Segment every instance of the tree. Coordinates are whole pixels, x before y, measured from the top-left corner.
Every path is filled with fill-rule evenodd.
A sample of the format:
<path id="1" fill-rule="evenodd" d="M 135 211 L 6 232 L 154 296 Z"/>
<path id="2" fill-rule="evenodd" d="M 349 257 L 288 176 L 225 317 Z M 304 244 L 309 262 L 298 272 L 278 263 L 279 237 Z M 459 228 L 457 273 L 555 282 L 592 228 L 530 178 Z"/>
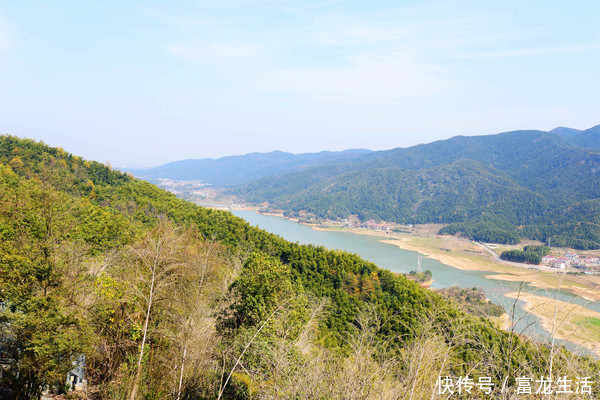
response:
<path id="1" fill-rule="evenodd" d="M 57 382 L 62 384 L 75 359 L 86 350 L 89 344 L 88 329 L 84 316 L 74 305 L 73 290 L 82 270 L 81 256 L 86 247 L 66 241 L 73 228 L 73 201 L 48 185 L 38 185 L 27 182 L 15 188 L 9 186 L 14 175 L 4 174 L 0 178 L 1 191 L 5 196 L 0 197 L 0 225 L 2 229 L 0 244 L 0 321 L 3 331 L 5 348 L 16 365 L 10 370 L 8 379 L 18 398 L 39 398 L 44 387 L 54 388 Z"/>
<path id="2" fill-rule="evenodd" d="M 235 299 L 226 312 L 220 316 L 220 324 L 221 330 L 234 330 L 246 326 L 253 326 L 261 322 L 289 297 L 294 294 L 294 285 L 292 284 L 290 268 L 262 253 L 253 253 L 246 262 L 240 274 L 230 287 L 231 296 Z"/>
<path id="3" fill-rule="evenodd" d="M 169 290 L 178 280 L 178 276 L 183 269 L 183 262 L 181 258 L 181 240 L 175 233 L 173 226 L 168 222 L 163 220 L 139 245 L 131 247 L 129 262 L 137 276 L 138 285 L 135 289 L 134 295 L 143 311 L 143 323 L 141 329 L 141 341 L 139 348 L 138 360 L 129 396 L 130 400 L 135 400 L 138 392 L 143 369 L 143 363 L 152 322 L 155 327 L 161 323 L 160 318 L 168 318 L 170 311 L 162 303 L 169 295 Z"/>

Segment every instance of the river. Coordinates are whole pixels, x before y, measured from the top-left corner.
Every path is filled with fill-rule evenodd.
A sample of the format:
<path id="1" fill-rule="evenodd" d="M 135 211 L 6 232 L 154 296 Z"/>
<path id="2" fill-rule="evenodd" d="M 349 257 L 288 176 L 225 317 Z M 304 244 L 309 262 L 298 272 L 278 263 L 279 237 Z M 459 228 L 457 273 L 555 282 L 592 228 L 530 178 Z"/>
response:
<path id="1" fill-rule="evenodd" d="M 330 249 L 337 249 L 355 253 L 381 267 L 397 273 L 407 273 L 416 269 L 418 261 L 418 254 L 381 241 L 375 236 L 357 234 L 349 232 L 316 230 L 309 227 L 281 217 L 261 214 L 255 211 L 247 210 L 234 210 L 232 213 L 246 220 L 252 225 L 278 235 L 289 241 L 304 244 L 322 245 Z M 464 288 L 476 287 L 485 290 L 487 297 L 493 302 L 500 305 L 510 314 L 515 301 L 504 294 L 518 290 L 519 283 L 485 278 L 491 272 L 479 271 L 466 271 L 457 269 L 430 258 L 423 256 L 421 261 L 422 271 L 431 270 L 434 281 L 432 288 L 441 288 L 455 285 Z M 537 317 L 525 313 L 522 302 L 518 301 L 514 318 L 518 321 L 515 327 L 515 332 L 521 333 L 541 339 L 547 339 L 549 334 L 545 331 Z M 571 301 L 596 311 L 600 311 L 600 302 L 590 302 L 569 293 L 553 291 L 543 291 L 527 286 L 525 290 L 566 301 Z M 568 342 L 566 347 L 579 353 L 590 353 L 586 349 Z"/>

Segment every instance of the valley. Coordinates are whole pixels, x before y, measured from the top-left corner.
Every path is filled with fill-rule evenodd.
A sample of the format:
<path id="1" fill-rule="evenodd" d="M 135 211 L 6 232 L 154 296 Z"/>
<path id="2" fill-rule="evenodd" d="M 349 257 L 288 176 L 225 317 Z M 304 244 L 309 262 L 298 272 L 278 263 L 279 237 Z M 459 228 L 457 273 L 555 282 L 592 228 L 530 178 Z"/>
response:
<path id="1" fill-rule="evenodd" d="M 569 313 L 564 326 L 571 329 L 568 341 L 589 351 L 598 352 L 598 347 L 591 348 L 585 334 L 576 333 L 582 331 L 596 335 L 600 334 L 600 327 L 586 325 L 585 329 L 578 327 L 588 314 L 600 313 L 600 286 L 598 277 L 587 277 L 564 275 L 546 271 L 539 272 L 530 270 L 531 266 L 519 267 L 498 262 L 479 246 L 469 241 L 451 237 L 421 236 L 427 228 L 421 227 L 421 234 L 400 234 L 392 232 L 385 234 L 364 229 L 323 228 L 286 219 L 280 214 L 260 214 L 255 210 L 233 209 L 235 214 L 260 227 L 287 239 L 355 252 L 369 260 L 394 272 L 406 274 L 417 267 L 416 251 L 426 256 L 423 260 L 423 270 L 430 269 L 433 273 L 433 290 L 454 285 L 463 288 L 479 287 L 486 291 L 488 298 L 500 305 L 509 313 L 515 326 L 503 325 L 517 332 L 547 340 L 549 336 L 547 325 L 542 324 L 548 314 L 538 307 L 530 308 L 520 300 L 513 316 L 514 299 L 510 294 L 519 290 L 547 301 L 555 300 L 579 306 Z M 385 245 L 391 245 L 402 250 L 396 251 Z M 567 328 L 562 327 L 563 339 Z M 561 318 L 567 318 L 563 312 Z"/>
<path id="2" fill-rule="evenodd" d="M 0 400 L 600 400 L 600 125 L 597 96 L 600 91 L 600 1 L 417 1 L 277 0 L 207 1 L 186 0 L 176 2 L 4 1 L 0 11 Z"/>

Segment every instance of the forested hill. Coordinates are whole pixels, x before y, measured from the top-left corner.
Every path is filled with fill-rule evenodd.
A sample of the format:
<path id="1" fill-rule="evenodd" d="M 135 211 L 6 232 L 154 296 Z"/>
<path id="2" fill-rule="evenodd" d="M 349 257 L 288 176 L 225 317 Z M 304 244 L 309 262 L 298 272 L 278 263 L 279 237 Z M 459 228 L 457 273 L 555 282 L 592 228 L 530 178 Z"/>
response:
<path id="1" fill-rule="evenodd" d="M 133 169 L 127 170 L 137 177 L 147 180 L 156 184 L 160 178 L 165 178 L 181 180 L 198 180 L 216 186 L 225 186 L 246 183 L 270 175 L 286 173 L 320 165 L 344 162 L 350 162 L 354 159 L 371 151 L 362 149 L 351 149 L 338 152 L 323 151 L 318 153 L 311 153 L 295 154 L 278 151 L 266 153 L 253 153 L 237 156 L 229 156 L 216 159 L 211 158 L 182 160 L 173 162 L 149 169 Z"/>
<path id="2" fill-rule="evenodd" d="M 67 373 L 84 355 L 89 398 L 137 400 L 142 398 L 201 399 L 297 398 L 368 399 L 442 398 L 436 387 L 439 375 L 470 375 L 492 377 L 496 385 L 489 396 L 477 392 L 473 398 L 498 398 L 504 378 L 508 376 L 508 394 L 516 393 L 515 376 L 591 376 L 598 382 L 598 362 L 497 329 L 488 319 L 464 313 L 457 304 L 352 254 L 292 243 L 251 226 L 229 213 L 202 208 L 180 199 L 144 181 L 31 140 L 0 135 L 0 353 L 3 365 L 0 393 L 7 398 L 40 399 L 43 388 L 58 393 L 66 390 Z"/>
<path id="3" fill-rule="evenodd" d="M 565 128 L 561 127 L 553 129 L 550 133 L 555 133 L 562 137 L 568 141 L 578 146 L 586 148 L 600 148 L 600 125 L 591 128 L 583 131 L 576 130 L 571 128 Z"/>
<path id="4" fill-rule="evenodd" d="M 479 240 L 504 243 L 514 243 L 525 237 L 578 248 L 597 248 L 600 244 L 598 204 L 600 197 L 600 150 L 596 139 L 600 126 L 584 131 L 558 127 L 554 132 L 532 131 L 518 131 L 486 136 L 460 136 L 423 145 L 369 153 L 352 163 L 317 167 L 299 172 L 269 177 L 232 189 L 231 193 L 253 202 L 269 202 L 273 208 L 295 211 L 304 210 L 323 218 L 345 218 L 352 213 L 363 219 L 379 219 L 402 223 L 417 223 L 438 222 L 451 224 L 444 232 L 461 234 Z"/>

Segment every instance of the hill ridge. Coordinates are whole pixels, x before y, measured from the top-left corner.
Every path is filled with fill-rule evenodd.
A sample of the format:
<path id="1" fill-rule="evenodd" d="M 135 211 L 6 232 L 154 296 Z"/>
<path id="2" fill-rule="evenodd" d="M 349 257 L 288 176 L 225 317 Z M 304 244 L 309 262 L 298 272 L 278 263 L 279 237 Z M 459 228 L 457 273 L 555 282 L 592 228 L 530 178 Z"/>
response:
<path id="1" fill-rule="evenodd" d="M 578 223 L 597 218 L 595 210 L 586 211 L 578 207 L 579 214 L 567 218 L 556 211 L 584 201 L 600 198 L 600 153 L 597 149 L 580 146 L 575 141 L 576 135 L 570 140 L 555 133 L 535 130 L 519 130 L 492 135 L 470 136 L 458 136 L 426 144 L 369 153 L 358 158 L 352 163 L 316 167 L 293 173 L 263 178 L 254 182 L 229 189 L 229 193 L 253 202 L 268 202 L 274 207 L 294 213 L 305 211 L 317 217 L 335 219 L 356 215 L 361 219 L 377 219 L 401 223 L 440 223 L 457 224 L 444 231 L 464 235 L 478 240 L 516 242 L 525 237 L 580 248 L 598 248 L 600 244 L 600 230 L 593 228 L 585 230 L 576 227 Z M 483 171 L 494 179 L 484 178 Z M 477 232 L 469 227 L 477 226 Z"/>

